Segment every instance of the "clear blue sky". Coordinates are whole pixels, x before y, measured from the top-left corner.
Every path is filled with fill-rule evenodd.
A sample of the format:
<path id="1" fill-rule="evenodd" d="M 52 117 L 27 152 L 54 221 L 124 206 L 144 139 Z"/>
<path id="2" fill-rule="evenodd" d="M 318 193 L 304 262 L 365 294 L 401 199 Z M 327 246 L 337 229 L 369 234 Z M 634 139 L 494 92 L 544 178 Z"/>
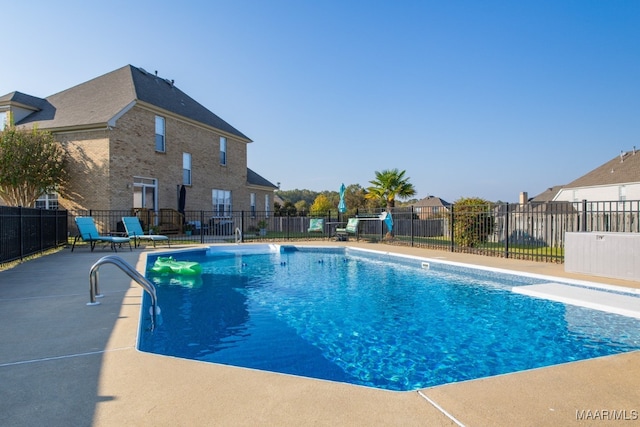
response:
<path id="1" fill-rule="evenodd" d="M 374 1 L 333 0 L 125 1 L 1 1 L 3 23 L 3 58 L 0 70 L 0 96 L 16 90 L 43 98 L 131 63 L 175 81 L 182 90 L 255 141 L 248 146 L 248 166 L 283 189 L 338 190 L 341 183 L 368 186 L 377 171 L 393 168 L 405 169 L 420 198 L 432 194 L 451 202 L 461 197 L 480 197 L 493 201 L 517 201 L 521 190 L 536 195 L 553 185 L 566 184 L 636 145 L 640 149 L 640 0 Z"/>

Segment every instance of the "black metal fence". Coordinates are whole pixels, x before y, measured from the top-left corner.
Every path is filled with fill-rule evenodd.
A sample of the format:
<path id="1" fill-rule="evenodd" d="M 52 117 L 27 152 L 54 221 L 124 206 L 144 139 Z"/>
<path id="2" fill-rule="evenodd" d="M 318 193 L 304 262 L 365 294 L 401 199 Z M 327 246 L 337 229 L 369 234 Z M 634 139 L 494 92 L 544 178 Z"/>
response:
<path id="1" fill-rule="evenodd" d="M 170 209 L 155 211 L 141 209 L 132 211 L 128 210 L 121 211 L 97 210 L 70 211 L 69 228 L 72 237 L 78 233 L 73 218 L 77 216 L 90 216 L 94 218 L 98 230 L 102 235 L 126 232 L 122 223 L 122 216 L 138 216 L 145 233 L 166 235 L 173 241 L 204 243 L 248 241 L 312 239 L 326 239 L 330 236 L 331 227 L 339 224 L 340 220 L 347 221 L 346 217 L 339 218 L 337 214 L 325 213 L 320 215 L 298 216 L 275 216 L 270 212 L 233 211 L 222 217 L 213 211 L 187 211 L 183 213 Z M 308 232 L 311 218 L 325 218 L 325 233 Z"/>
<path id="2" fill-rule="evenodd" d="M 640 201 L 615 201 L 589 202 L 584 200 L 579 202 L 557 202 L 514 204 L 498 204 L 486 206 L 459 207 L 419 209 L 415 208 L 399 208 L 393 210 L 394 238 L 390 241 L 394 244 L 521 259 L 528 259 L 549 262 L 564 262 L 564 236 L 566 232 L 623 232 L 640 233 Z"/>
<path id="3" fill-rule="evenodd" d="M 68 240 L 67 212 L 60 210 L 48 210 L 18 207 L 0 206 L 0 263 L 5 263 L 17 260 L 66 244 Z"/>
<path id="4" fill-rule="evenodd" d="M 564 233 L 583 231 L 640 233 L 640 201 L 623 201 L 595 202 L 582 201 L 517 204 L 496 204 L 480 206 L 459 206 L 431 208 L 396 208 L 392 209 L 393 227 L 390 235 L 386 222 L 379 219 L 380 211 L 356 211 L 345 215 L 335 212 L 297 216 L 275 216 L 270 212 L 255 212 L 239 211 L 220 217 L 213 211 L 188 211 L 180 213 L 172 209 L 153 211 L 144 209 L 119 211 L 93 210 L 69 212 L 63 211 L 0 207 L 0 224 L 2 256 L 0 262 L 11 261 L 65 243 L 68 235 L 75 236 L 77 232 L 73 218 L 77 216 L 92 216 L 102 234 L 124 233 L 121 217 L 136 215 L 147 233 L 167 235 L 173 243 L 263 242 L 297 240 L 329 240 L 335 238 L 335 229 L 345 225 L 349 217 L 359 217 L 358 233 L 350 238 L 389 244 L 548 262 L 564 262 Z M 309 231 L 311 218 L 324 218 L 323 232 Z"/>

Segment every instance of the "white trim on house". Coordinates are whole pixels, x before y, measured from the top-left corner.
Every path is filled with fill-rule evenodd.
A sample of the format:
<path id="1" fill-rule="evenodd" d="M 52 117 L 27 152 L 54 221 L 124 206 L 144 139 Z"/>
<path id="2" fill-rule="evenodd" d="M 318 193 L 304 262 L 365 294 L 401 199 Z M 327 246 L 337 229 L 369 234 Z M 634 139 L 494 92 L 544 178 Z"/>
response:
<path id="1" fill-rule="evenodd" d="M 624 200 L 640 200 L 640 181 L 633 183 L 623 183 L 611 185 L 599 185 L 586 187 L 562 188 L 558 192 L 552 201 L 558 201 L 577 202 L 582 200 L 595 201 L 622 201 L 621 194 L 624 194 Z M 620 188 L 624 187 L 624 193 Z"/>

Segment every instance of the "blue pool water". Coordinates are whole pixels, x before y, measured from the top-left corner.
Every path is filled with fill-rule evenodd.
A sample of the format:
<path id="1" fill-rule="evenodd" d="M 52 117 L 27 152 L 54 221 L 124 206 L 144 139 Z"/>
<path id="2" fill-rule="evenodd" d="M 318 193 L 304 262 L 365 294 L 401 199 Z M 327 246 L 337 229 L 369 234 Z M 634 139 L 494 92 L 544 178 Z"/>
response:
<path id="1" fill-rule="evenodd" d="M 149 315 L 143 316 L 139 339 L 139 350 L 166 355 L 355 384 L 391 390 L 410 390 L 640 349 L 640 320 L 512 293 L 511 287 L 542 283 L 542 279 L 471 269 L 442 263 L 378 254 L 347 248 L 272 247 L 273 251 L 266 253 L 263 245 L 255 251 L 175 252 L 174 258 L 200 262 L 204 269 L 199 277 L 146 275 L 157 285 L 158 304 L 162 308 L 155 329 L 150 332 Z M 149 300 L 146 295 L 142 313 L 149 313 Z M 151 266 L 155 258 L 150 255 L 148 261 Z"/>

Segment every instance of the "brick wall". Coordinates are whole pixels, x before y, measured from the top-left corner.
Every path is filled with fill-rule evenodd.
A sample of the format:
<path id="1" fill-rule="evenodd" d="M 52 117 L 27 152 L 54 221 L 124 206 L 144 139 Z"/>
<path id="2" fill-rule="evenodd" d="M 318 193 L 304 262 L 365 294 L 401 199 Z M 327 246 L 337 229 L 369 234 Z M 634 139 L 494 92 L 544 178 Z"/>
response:
<path id="1" fill-rule="evenodd" d="M 66 187 L 60 191 L 59 203 L 62 208 L 71 210 L 88 209 L 111 209 L 110 199 L 109 166 L 109 144 L 106 130 L 57 134 L 56 139 L 62 143 L 68 154 L 68 163 L 69 181 Z"/>
<path id="2" fill-rule="evenodd" d="M 224 135 L 227 139 L 227 166 L 219 165 L 219 142 L 221 133 L 178 117 L 160 113 L 137 105 L 123 115 L 110 130 L 57 134 L 55 138 L 64 143 L 70 156 L 70 182 L 67 188 L 68 193 L 61 197 L 61 206 L 70 210 L 85 209 L 127 210 L 133 207 L 133 177 L 156 178 L 158 185 L 158 208 L 177 209 L 177 189 L 183 182 L 182 160 L 184 151 L 190 153 L 192 158 L 192 185 L 187 187 L 186 210 L 212 210 L 212 189 L 232 190 L 233 210 L 250 210 L 250 192 L 256 193 L 257 210 L 264 210 L 264 195 L 268 192 L 273 202 L 273 192 L 246 188 L 247 143 L 229 135 Z M 165 119 L 165 153 L 155 151 L 155 115 L 162 115 Z"/>

